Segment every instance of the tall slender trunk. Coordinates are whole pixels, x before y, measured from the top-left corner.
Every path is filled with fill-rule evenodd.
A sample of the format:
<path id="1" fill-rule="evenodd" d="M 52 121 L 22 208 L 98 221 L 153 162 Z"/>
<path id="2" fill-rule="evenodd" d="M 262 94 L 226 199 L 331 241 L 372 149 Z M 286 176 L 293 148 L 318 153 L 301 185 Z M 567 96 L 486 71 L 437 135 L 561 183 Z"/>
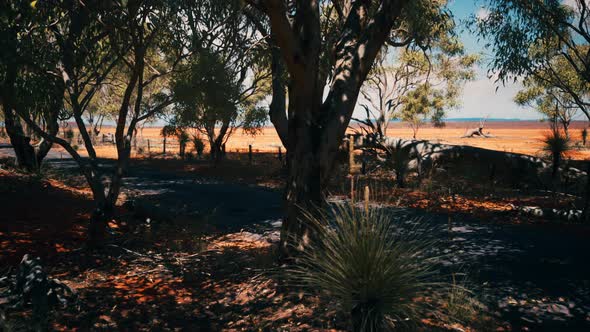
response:
<path id="1" fill-rule="evenodd" d="M 583 215 L 583 219 L 582 219 L 586 224 L 590 224 L 590 160 L 587 164 L 586 177 L 586 186 L 584 204 Z"/>

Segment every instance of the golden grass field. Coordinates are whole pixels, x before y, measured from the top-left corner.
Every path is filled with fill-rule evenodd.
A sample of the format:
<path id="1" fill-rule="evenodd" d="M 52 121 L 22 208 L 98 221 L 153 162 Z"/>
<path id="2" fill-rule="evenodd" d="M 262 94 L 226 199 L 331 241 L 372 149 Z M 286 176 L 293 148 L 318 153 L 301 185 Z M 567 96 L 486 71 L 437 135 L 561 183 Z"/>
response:
<path id="1" fill-rule="evenodd" d="M 429 126 L 420 129 L 416 138 L 440 143 L 458 145 L 469 145 L 489 149 L 538 156 L 542 155 L 542 138 L 548 131 L 548 124 L 536 121 L 520 121 L 518 122 L 486 122 L 484 132 L 493 135 L 493 138 L 461 138 L 466 129 L 476 127 L 479 123 L 459 122 L 450 122 L 443 128 L 436 128 Z M 277 152 L 281 143 L 273 127 L 266 127 L 256 136 L 245 135 L 241 130 L 236 130 L 228 141 L 226 146 L 227 152 L 248 152 L 248 146 L 252 145 L 254 152 Z M 590 160 L 590 142 L 586 148 L 581 147 L 581 131 L 588 123 L 579 121 L 572 123 L 570 130 L 572 143 L 578 147 L 569 153 L 569 158 L 580 160 Z M 139 145 L 147 153 L 147 140 L 150 139 L 150 152 L 154 154 L 161 153 L 163 139 L 160 133 L 161 127 L 146 127 L 138 135 Z M 402 123 L 392 123 L 386 133 L 391 137 L 412 138 L 412 130 L 406 125 Z M 107 144 L 97 144 L 96 149 L 98 157 L 111 158 L 117 155 L 113 145 Z M 174 138 L 167 138 L 167 153 L 173 154 L 178 152 L 178 144 Z M 109 134 L 114 132 L 114 127 L 105 127 L 100 134 Z M 80 154 L 85 155 L 83 144 L 80 144 Z M 187 151 L 193 150 L 190 142 Z M 61 147 L 55 147 L 59 151 Z M 138 153 L 134 152 L 134 156 Z"/>

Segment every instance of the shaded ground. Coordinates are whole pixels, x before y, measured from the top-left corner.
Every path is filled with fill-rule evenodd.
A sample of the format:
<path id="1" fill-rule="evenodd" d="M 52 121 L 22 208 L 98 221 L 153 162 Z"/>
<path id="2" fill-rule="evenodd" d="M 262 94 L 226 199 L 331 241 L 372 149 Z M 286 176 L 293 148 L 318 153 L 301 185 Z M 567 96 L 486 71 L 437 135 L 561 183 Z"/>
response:
<path id="1" fill-rule="evenodd" d="M 317 298 L 280 291 L 274 271 L 275 245 L 278 238 L 276 227 L 281 215 L 281 191 L 253 185 L 263 180 L 271 187 L 276 186 L 277 169 L 260 164 L 255 167 L 240 167 L 240 163 L 214 167 L 202 162 L 188 164 L 177 161 L 136 161 L 126 180 L 126 196 L 152 203 L 175 222 L 161 231 L 147 227 L 139 220 L 123 220 L 113 224 L 114 242 L 105 252 L 93 253 L 72 250 L 81 246 L 90 203 L 84 191 L 70 189 L 55 181 L 49 182 L 0 170 L 0 266 L 14 265 L 25 252 L 34 252 L 44 258 L 50 274 L 64 281 L 78 291 L 78 306 L 61 311 L 54 318 L 55 328 L 68 330 L 74 328 L 103 330 L 124 329 L 247 330 L 284 328 L 290 330 L 342 328 L 346 327 L 333 306 L 319 303 Z M 406 210 L 407 221 L 419 215 L 423 219 L 417 226 L 411 221 L 407 227 L 423 227 L 428 235 L 440 241 L 440 251 L 449 255 L 448 265 L 467 272 L 472 288 L 499 320 L 509 322 L 513 330 L 552 331 L 584 331 L 590 329 L 590 268 L 588 264 L 590 249 L 590 229 L 578 225 L 501 223 L 496 221 L 516 215 L 490 212 L 500 216 L 493 222 L 483 222 L 477 211 L 494 211 L 489 205 L 474 209 L 463 209 L 461 214 L 452 213 L 450 231 L 446 211 L 428 207 L 432 212 L 426 213 L 421 210 Z M 73 165 L 66 161 L 53 161 L 55 172 L 72 173 Z M 193 225 L 211 222 L 215 231 L 205 233 Z M 70 174 L 67 178 L 74 186 L 84 184 Z M 265 175 L 271 169 L 272 176 Z"/>
<path id="2" fill-rule="evenodd" d="M 524 225 L 488 223 L 483 224 L 472 217 L 453 215 L 449 229 L 448 216 L 436 214 L 426 214 L 413 209 L 408 215 L 421 217 L 420 226 L 426 229 L 424 233 L 440 242 L 440 253 L 448 255 L 447 264 L 463 271 L 467 274 L 470 287 L 500 320 L 509 322 L 513 330 L 550 331 L 587 331 L 590 327 L 590 267 L 588 261 L 590 250 L 590 228 L 581 226 L 548 224 L 542 225 Z"/>
<path id="3" fill-rule="evenodd" d="M 0 268 L 12 264 L 17 264 L 25 253 L 31 253 L 45 257 L 53 257 L 60 253 L 78 246 L 84 237 L 85 223 L 92 205 L 91 201 L 82 193 L 57 187 L 55 182 L 44 181 L 39 178 L 28 176 L 21 176 L 0 169 Z"/>

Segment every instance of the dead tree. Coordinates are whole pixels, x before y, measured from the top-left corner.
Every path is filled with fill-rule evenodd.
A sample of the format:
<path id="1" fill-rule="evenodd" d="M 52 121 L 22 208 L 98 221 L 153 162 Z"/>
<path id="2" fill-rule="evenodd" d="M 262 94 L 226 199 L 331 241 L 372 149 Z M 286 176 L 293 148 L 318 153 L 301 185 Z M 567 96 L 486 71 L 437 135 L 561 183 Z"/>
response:
<path id="1" fill-rule="evenodd" d="M 471 138 L 476 136 L 480 137 L 489 138 L 494 137 L 492 136 L 484 133 L 483 131 L 485 124 L 486 119 L 485 118 L 481 120 L 480 121 L 479 127 L 470 129 L 469 128 L 466 132 L 461 138 Z"/>

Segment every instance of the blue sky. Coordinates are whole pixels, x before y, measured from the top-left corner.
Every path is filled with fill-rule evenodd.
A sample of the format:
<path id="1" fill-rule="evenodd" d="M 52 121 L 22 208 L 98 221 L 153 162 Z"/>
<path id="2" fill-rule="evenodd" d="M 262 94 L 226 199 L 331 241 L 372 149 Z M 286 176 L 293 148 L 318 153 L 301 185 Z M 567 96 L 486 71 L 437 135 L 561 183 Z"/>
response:
<path id="1" fill-rule="evenodd" d="M 460 106 L 456 109 L 447 110 L 446 118 L 476 118 L 480 117 L 531 120 L 540 119 L 542 116 L 532 108 L 521 107 L 514 103 L 513 98 L 522 87 L 519 83 L 496 83 L 493 78 L 488 78 L 488 64 L 492 54 L 483 47 L 484 43 L 466 29 L 464 22 L 473 15 L 485 15 L 484 0 L 449 0 L 449 7 L 458 26 L 458 32 L 467 52 L 481 55 L 481 61 L 476 68 L 476 78 L 472 81 L 466 82 L 460 100 Z M 361 107 L 357 106 L 353 117 L 364 118 L 365 114 Z M 359 102 L 364 103 L 363 97 L 359 96 Z"/>
<path id="2" fill-rule="evenodd" d="M 487 65 L 490 55 L 483 47 L 483 43 L 478 41 L 477 37 L 467 32 L 463 25 L 459 25 L 460 36 L 466 48 L 466 51 L 472 53 L 482 53 L 482 62 L 477 69 L 477 78 L 473 81 L 466 83 L 463 91 L 461 107 L 456 110 L 452 110 L 448 112 L 448 118 L 469 117 L 481 117 L 488 116 L 491 118 L 509 118 L 532 119 L 538 119 L 541 117 L 534 109 L 520 107 L 513 102 L 513 98 L 517 92 L 522 87 L 518 84 L 508 83 L 504 86 L 500 83 L 495 83 L 493 79 L 488 78 Z M 449 7 L 458 23 L 466 19 L 471 15 L 476 15 L 484 13 L 483 2 L 470 0 L 450 0 Z"/>

